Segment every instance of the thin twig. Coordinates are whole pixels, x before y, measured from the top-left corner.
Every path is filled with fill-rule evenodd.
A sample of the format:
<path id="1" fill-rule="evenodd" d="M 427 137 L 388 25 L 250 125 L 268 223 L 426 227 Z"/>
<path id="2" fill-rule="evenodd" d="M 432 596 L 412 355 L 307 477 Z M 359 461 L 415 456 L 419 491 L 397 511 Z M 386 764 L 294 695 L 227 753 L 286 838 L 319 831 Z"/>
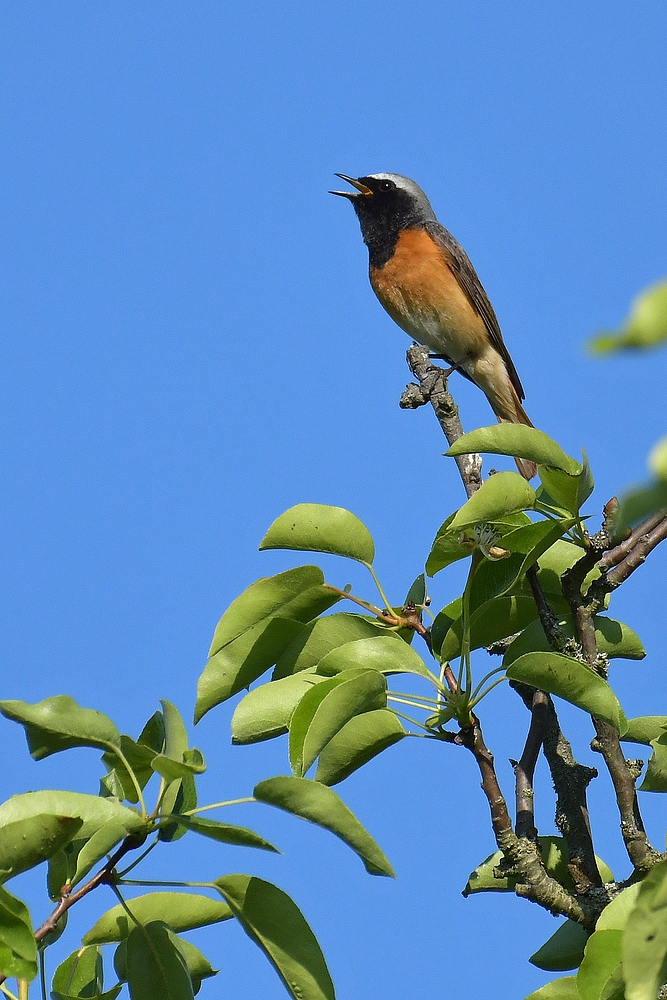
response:
<path id="1" fill-rule="evenodd" d="M 642 537 L 650 532 L 666 518 L 665 511 L 659 511 L 637 526 L 626 539 L 604 553 L 598 564 L 603 572 L 617 565 L 629 554 Z"/>
<path id="2" fill-rule="evenodd" d="M 567 844 L 569 858 L 568 867 L 577 892 L 585 892 L 590 886 L 597 887 L 602 884 L 595 857 L 587 801 L 587 787 L 598 774 L 597 770 L 578 763 L 573 755 L 571 745 L 562 732 L 556 710 L 551 697 L 547 695 L 547 707 L 544 720 L 543 750 L 551 775 L 557 798 L 555 814 L 556 825 Z M 515 689 L 528 709 L 531 710 L 536 689 L 511 680 L 509 685 Z"/>
<path id="3" fill-rule="evenodd" d="M 534 821 L 534 792 L 533 781 L 535 768 L 545 734 L 548 697 L 545 692 L 536 690 L 533 695 L 531 709 L 531 722 L 521 758 L 515 765 L 516 789 L 516 812 L 515 831 L 518 837 L 526 837 L 533 841 L 537 841 L 537 831 Z"/>
<path id="4" fill-rule="evenodd" d="M 408 385 L 401 398 L 399 406 L 405 409 L 415 409 L 430 402 L 450 446 L 464 434 L 457 405 L 448 390 L 446 371 L 430 361 L 428 348 L 415 344 L 407 351 L 407 362 L 411 371 L 419 381 L 419 385 L 412 383 Z M 481 468 L 482 460 L 478 454 L 468 454 L 454 457 L 467 495 L 469 498 L 482 484 Z"/>
<path id="5" fill-rule="evenodd" d="M 627 580 L 632 573 L 643 564 L 649 554 L 661 542 L 667 538 L 667 516 L 664 516 L 660 522 L 651 530 L 642 534 L 635 545 L 615 567 L 606 573 L 606 579 L 607 585 L 614 589 Z"/>

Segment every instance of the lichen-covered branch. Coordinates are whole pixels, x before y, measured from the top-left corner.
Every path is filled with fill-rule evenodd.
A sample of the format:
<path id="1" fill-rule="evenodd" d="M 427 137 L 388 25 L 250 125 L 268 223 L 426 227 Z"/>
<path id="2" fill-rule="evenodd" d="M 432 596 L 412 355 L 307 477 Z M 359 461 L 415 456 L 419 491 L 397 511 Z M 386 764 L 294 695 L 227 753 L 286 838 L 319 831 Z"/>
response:
<path id="1" fill-rule="evenodd" d="M 508 809 L 495 772 L 493 756 L 485 744 L 479 721 L 474 717 L 472 725 L 461 731 L 456 739 L 473 754 L 478 765 L 482 779 L 482 788 L 489 804 L 492 825 L 497 845 L 502 852 L 508 865 L 507 871 L 517 878 L 516 894 L 537 903 L 557 915 L 564 915 L 587 927 L 593 928 L 600 909 L 588 908 L 587 902 L 576 898 L 548 874 L 542 861 L 537 843 L 525 837 L 519 837 L 514 831 Z"/>
<path id="2" fill-rule="evenodd" d="M 639 807 L 635 785 L 637 775 L 635 769 L 627 763 L 620 742 L 619 734 L 613 725 L 593 715 L 592 719 L 596 732 L 596 737 L 591 744 L 592 749 L 602 754 L 612 779 L 621 820 L 621 832 L 628 856 L 637 871 L 646 872 L 662 857 L 651 845 L 646 834 Z M 586 661 L 593 669 L 598 669 L 599 661 L 593 616 L 600 606 L 597 594 L 582 594 L 583 583 L 589 571 L 600 560 L 602 552 L 592 543 L 589 551 L 570 569 L 562 577 L 563 592 L 572 608 L 577 635 Z M 611 572 L 615 572 L 631 560 L 638 549 L 646 549 L 651 533 L 661 530 L 659 525 L 646 535 L 642 536 Z"/>
<path id="3" fill-rule="evenodd" d="M 637 872 L 645 873 L 661 859 L 661 854 L 652 847 L 646 834 L 639 807 L 635 786 L 637 770 L 626 761 L 616 729 L 606 721 L 593 717 L 596 736 L 590 745 L 593 750 L 601 753 L 609 770 L 613 785 L 621 819 L 621 832 L 628 856 Z"/>
<path id="4" fill-rule="evenodd" d="M 415 409 L 430 402 L 450 446 L 464 434 L 457 405 L 448 390 L 446 371 L 431 362 L 428 348 L 415 344 L 407 351 L 407 362 L 411 371 L 419 381 L 419 385 L 410 383 L 402 395 L 399 406 L 405 409 Z M 482 464 L 481 457 L 476 454 L 458 455 L 455 459 L 468 498 L 482 486 L 481 468 Z"/>
<path id="5" fill-rule="evenodd" d="M 568 868 L 578 892 L 585 892 L 589 887 L 602 885 L 595 857 L 587 803 L 587 787 L 598 774 L 597 770 L 578 763 L 573 755 L 571 745 L 562 732 L 555 707 L 550 696 L 546 695 L 547 702 L 544 718 L 543 750 L 551 775 L 557 797 L 555 815 L 556 825 L 567 843 L 569 859 Z M 512 680 L 509 685 L 517 691 L 527 708 L 532 709 L 536 689 Z"/>

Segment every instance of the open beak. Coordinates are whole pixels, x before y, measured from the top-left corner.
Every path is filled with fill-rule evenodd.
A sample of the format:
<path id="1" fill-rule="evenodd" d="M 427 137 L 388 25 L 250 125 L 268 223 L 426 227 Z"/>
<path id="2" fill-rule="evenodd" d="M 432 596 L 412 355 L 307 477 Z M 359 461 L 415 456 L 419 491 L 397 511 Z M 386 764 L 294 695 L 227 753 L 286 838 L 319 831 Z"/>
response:
<path id="1" fill-rule="evenodd" d="M 347 191 L 330 191 L 329 193 L 347 198 L 353 201 L 361 196 L 369 196 L 373 194 L 372 190 L 358 180 L 341 173 L 336 173 L 336 175 L 353 186 L 359 193 L 355 193 Z"/>

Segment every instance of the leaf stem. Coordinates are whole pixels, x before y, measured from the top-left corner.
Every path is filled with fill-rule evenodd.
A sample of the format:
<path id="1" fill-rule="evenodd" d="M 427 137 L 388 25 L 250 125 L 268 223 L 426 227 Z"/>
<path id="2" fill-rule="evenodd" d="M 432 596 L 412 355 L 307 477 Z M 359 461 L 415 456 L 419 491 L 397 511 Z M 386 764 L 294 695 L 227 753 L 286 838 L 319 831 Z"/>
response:
<path id="1" fill-rule="evenodd" d="M 214 888 L 213 883 L 207 882 L 166 881 L 156 880 L 127 880 L 123 879 L 117 884 L 125 885 L 151 887 L 149 886 L 157 886 L 180 887 L 188 888 L 195 887 L 209 887 Z"/>
<path id="2" fill-rule="evenodd" d="M 183 816 L 191 816 L 206 811 L 222 807 L 240 804 L 256 802 L 257 800 L 252 796 L 249 797 L 239 798 L 238 799 L 223 801 L 212 804 L 191 809 L 182 813 Z"/>
<path id="3" fill-rule="evenodd" d="M 8 987 L 6 987 L 5 983 L 0 983 L 0 991 L 12 1000 L 18 1000 L 15 994 L 10 991 Z"/>
<path id="4" fill-rule="evenodd" d="M 126 874 L 137 866 L 157 845 L 159 841 L 159 837 L 157 837 L 143 853 L 130 865 L 123 871 L 118 873 L 118 877 L 121 878 Z"/>
<path id="5" fill-rule="evenodd" d="M 112 890 L 117 897 L 123 909 L 128 915 L 135 925 L 139 927 L 142 925 L 132 912 L 117 886 L 117 884 L 112 882 L 110 886 Z"/>
<path id="6" fill-rule="evenodd" d="M 113 752 L 118 758 L 126 769 L 136 792 L 141 809 L 142 818 L 147 819 L 147 811 L 140 784 L 136 776 L 127 759 L 119 747 L 109 744 Z"/>
<path id="7" fill-rule="evenodd" d="M 428 733 L 429 731 L 427 727 L 403 713 L 396 709 L 392 707 L 391 711 L 397 716 L 407 721 Z"/>
<path id="8" fill-rule="evenodd" d="M 432 706 L 420 703 L 420 702 L 411 700 L 407 698 L 398 697 L 390 693 L 387 697 L 387 700 L 419 709 L 425 711 L 432 711 Z"/>
<path id="9" fill-rule="evenodd" d="M 391 697 L 395 696 L 407 698 L 412 698 L 433 705 L 438 705 L 439 703 L 437 699 L 428 698 L 428 697 L 420 695 L 414 695 L 410 693 L 400 692 L 390 689 L 387 696 Z"/>
<path id="10" fill-rule="evenodd" d="M 368 569 L 373 578 L 379 593 L 385 605 L 385 608 L 394 616 L 394 611 L 387 598 L 373 567 L 370 563 L 363 563 Z"/>

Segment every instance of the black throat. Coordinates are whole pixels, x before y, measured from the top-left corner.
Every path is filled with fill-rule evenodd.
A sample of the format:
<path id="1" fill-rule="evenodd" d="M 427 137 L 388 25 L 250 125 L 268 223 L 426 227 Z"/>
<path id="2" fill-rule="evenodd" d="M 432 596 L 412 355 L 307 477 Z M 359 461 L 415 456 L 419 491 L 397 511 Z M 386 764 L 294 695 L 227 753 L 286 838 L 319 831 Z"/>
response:
<path id="1" fill-rule="evenodd" d="M 427 220 L 422 207 L 413 203 L 411 199 L 399 195 L 389 203 L 378 204 L 373 197 L 360 196 L 354 199 L 353 206 L 360 222 L 362 237 L 369 250 L 370 267 L 380 269 L 393 257 L 400 234 L 406 229 L 422 228 Z"/>

